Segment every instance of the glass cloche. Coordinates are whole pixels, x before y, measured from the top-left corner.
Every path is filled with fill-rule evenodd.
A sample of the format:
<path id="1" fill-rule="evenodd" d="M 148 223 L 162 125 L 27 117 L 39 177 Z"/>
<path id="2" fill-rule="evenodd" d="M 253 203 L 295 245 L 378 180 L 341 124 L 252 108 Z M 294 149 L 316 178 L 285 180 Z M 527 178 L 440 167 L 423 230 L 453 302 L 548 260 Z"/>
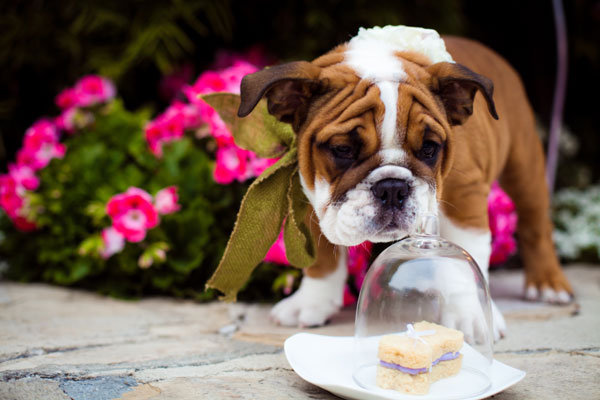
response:
<path id="1" fill-rule="evenodd" d="M 354 380 L 363 388 L 376 391 L 395 390 L 400 398 L 426 393 L 428 399 L 446 399 L 470 397 L 485 392 L 491 385 L 490 370 L 493 359 L 492 317 L 488 285 L 475 261 L 464 249 L 440 237 L 437 217 L 431 213 L 419 217 L 416 232 L 384 250 L 371 265 L 363 284 L 357 306 L 355 328 L 355 357 Z"/>

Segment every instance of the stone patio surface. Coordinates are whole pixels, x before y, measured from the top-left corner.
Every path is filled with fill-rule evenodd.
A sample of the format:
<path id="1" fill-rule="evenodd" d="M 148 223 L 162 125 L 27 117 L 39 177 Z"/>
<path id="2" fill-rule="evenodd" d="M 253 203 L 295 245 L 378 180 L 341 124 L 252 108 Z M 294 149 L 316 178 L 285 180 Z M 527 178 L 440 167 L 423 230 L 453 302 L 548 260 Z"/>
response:
<path id="1" fill-rule="evenodd" d="M 337 397 L 302 380 L 290 367 L 282 350 L 283 340 L 301 330 L 273 326 L 268 319 L 269 306 L 261 305 L 213 303 L 205 304 L 156 297 L 139 301 L 121 301 L 82 291 L 37 284 L 27 285 L 0 281 L 0 400 L 66 399 L 83 400 L 126 399 L 333 399 Z M 578 303 L 561 307 L 520 301 L 523 278 L 520 271 L 503 271 L 492 273 L 491 288 L 499 306 L 506 316 L 509 332 L 495 347 L 495 358 L 528 373 L 524 380 L 494 397 L 498 400 L 521 399 L 600 399 L 600 266 L 576 265 L 565 269 L 576 290 Z M 309 330 L 315 333 L 335 335 L 353 335 L 354 311 L 348 308 L 325 327 Z"/>

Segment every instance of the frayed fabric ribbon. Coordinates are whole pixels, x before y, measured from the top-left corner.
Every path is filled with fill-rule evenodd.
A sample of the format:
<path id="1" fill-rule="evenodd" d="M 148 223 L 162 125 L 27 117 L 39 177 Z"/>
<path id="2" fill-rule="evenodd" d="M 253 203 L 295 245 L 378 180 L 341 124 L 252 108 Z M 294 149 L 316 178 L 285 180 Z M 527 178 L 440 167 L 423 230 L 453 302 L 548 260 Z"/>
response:
<path id="1" fill-rule="evenodd" d="M 305 223 L 305 217 L 309 209 L 309 203 L 304 194 L 300 184 L 297 155 L 296 136 L 290 125 L 281 122 L 268 113 L 266 101 L 261 100 L 250 115 L 242 119 L 236 117 L 240 102 L 240 96 L 232 93 L 213 93 L 200 97 L 215 109 L 231 131 L 237 145 L 264 158 L 280 158 L 277 162 L 266 170 L 251 184 L 242 201 L 234 227 L 219 265 L 205 286 L 216 289 L 224 294 L 221 299 L 227 301 L 235 301 L 238 292 L 245 285 L 254 269 L 264 258 L 270 247 L 276 240 L 283 225 L 286 254 L 291 265 L 301 268 L 314 264 L 316 255 L 315 244 L 309 228 Z"/>

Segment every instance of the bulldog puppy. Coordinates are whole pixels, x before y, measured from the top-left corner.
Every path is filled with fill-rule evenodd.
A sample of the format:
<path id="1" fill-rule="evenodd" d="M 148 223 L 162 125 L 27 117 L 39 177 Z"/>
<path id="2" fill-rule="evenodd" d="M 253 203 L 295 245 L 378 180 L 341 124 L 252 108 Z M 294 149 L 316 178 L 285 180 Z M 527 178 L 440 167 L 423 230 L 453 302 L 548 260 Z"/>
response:
<path id="1" fill-rule="evenodd" d="M 514 201 L 519 215 L 518 238 L 526 279 L 525 295 L 527 299 L 562 303 L 570 301 L 572 290 L 560 267 L 551 238 L 552 226 L 549 216 L 549 197 L 544 174 L 544 155 L 535 127 L 534 117 L 519 77 L 503 58 L 481 44 L 456 37 L 440 37 L 435 31 L 417 28 L 387 26 L 383 28 L 361 29 L 356 37 L 311 62 L 294 62 L 269 68 L 247 76 L 242 81 L 239 117 L 247 116 L 264 95 L 268 99 L 268 111 L 280 120 L 291 124 L 298 137 L 298 155 L 302 186 L 314 210 L 310 222 L 319 246 L 316 264 L 307 268 L 300 288 L 273 308 L 271 318 L 284 325 L 312 326 L 324 324 L 341 306 L 346 276 L 346 247 L 365 242 L 391 242 L 401 239 L 414 229 L 417 215 L 424 212 L 438 212 L 442 236 L 466 249 L 473 256 L 487 279 L 491 242 L 487 209 L 490 186 L 496 179 Z M 495 339 L 504 333 L 506 327 L 502 315 L 493 305 Z"/>

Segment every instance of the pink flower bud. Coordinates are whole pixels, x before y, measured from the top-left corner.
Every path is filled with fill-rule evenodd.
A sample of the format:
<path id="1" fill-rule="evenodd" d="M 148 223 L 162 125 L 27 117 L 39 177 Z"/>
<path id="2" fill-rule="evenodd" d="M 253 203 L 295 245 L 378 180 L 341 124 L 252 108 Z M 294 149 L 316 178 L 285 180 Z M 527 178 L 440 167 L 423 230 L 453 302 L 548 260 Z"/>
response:
<path id="1" fill-rule="evenodd" d="M 100 252 L 100 255 L 105 259 L 107 259 L 113 255 L 122 251 L 125 245 L 125 237 L 120 233 L 112 226 L 107 228 L 103 229 L 102 233 L 103 247 Z"/>
<path id="2" fill-rule="evenodd" d="M 154 202 L 155 207 L 159 214 L 163 215 L 168 214 L 174 213 L 180 209 L 180 205 L 176 203 L 178 202 L 177 186 L 171 186 L 166 188 L 165 188 L 156 193 L 155 197 Z"/>

